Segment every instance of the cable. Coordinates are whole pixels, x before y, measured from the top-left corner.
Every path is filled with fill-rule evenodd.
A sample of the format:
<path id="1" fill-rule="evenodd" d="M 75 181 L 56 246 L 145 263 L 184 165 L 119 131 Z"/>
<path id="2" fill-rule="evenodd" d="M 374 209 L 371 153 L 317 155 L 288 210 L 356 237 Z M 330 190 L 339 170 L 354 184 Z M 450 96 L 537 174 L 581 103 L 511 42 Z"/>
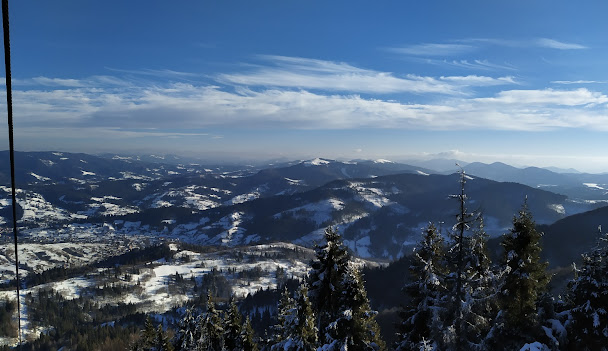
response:
<path id="1" fill-rule="evenodd" d="M 16 196 L 15 173 L 14 152 L 13 129 L 12 93 L 10 57 L 10 42 L 9 29 L 8 6 L 8 0 L 2 0 L 2 8 L 4 43 L 5 64 L 6 78 L 6 92 L 7 100 L 8 122 L 9 143 L 10 153 L 11 179 L 12 203 L 13 231 L 14 237 L 15 258 L 16 278 L 17 305 L 18 317 L 18 329 L 19 345 L 21 346 L 22 342 L 21 329 L 21 319 L 20 288 L 18 249 L 18 233 L 17 229 Z"/>

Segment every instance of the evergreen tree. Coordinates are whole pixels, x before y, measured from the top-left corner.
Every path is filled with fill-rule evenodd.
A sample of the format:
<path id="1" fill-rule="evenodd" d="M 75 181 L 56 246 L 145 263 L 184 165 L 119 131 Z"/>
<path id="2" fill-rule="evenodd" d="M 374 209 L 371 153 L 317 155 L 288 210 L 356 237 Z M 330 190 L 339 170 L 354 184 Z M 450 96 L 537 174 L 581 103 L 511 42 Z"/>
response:
<path id="1" fill-rule="evenodd" d="M 470 261 L 472 268 L 470 271 L 470 280 L 471 302 L 469 316 L 471 322 L 475 321 L 477 324 L 471 328 L 474 334 L 473 338 L 470 339 L 476 344 L 476 348 L 485 350 L 489 348 L 488 342 L 492 337 L 491 331 L 495 323 L 495 317 L 499 310 L 499 299 L 501 279 L 501 273 L 496 271 L 492 264 L 487 248 L 488 236 L 484 228 L 484 221 L 482 216 L 479 216 L 474 226 L 470 244 L 472 257 Z"/>
<path id="2" fill-rule="evenodd" d="M 323 350 L 366 350 L 373 351 L 386 349 L 384 343 L 380 336 L 380 330 L 375 320 L 376 312 L 371 309 L 365 288 L 364 289 L 363 280 L 359 270 L 352 266 L 349 266 L 341 284 L 342 287 L 341 292 L 342 296 L 339 317 L 325 329 L 329 337 Z"/>
<path id="3" fill-rule="evenodd" d="M 433 224 L 429 224 L 425 231 L 422 239 L 418 244 L 415 250 L 410 268 L 410 281 L 403 289 L 409 299 L 408 303 L 400 313 L 402 321 L 398 328 L 398 340 L 395 346 L 397 351 L 420 350 L 422 344 L 426 347 L 436 344 L 436 340 L 440 340 L 440 329 L 439 312 L 441 307 L 440 298 L 444 292 L 445 288 L 444 278 L 445 274 L 444 260 L 445 250 L 442 236 Z"/>
<path id="4" fill-rule="evenodd" d="M 238 351 L 242 350 L 242 344 L 240 336 L 242 332 L 242 316 L 238 309 L 235 302 L 233 298 L 231 298 L 228 310 L 225 315 L 224 332 L 224 346 L 227 351 Z"/>
<path id="5" fill-rule="evenodd" d="M 296 332 L 300 340 L 302 346 L 301 350 L 311 351 L 316 349 L 318 342 L 317 329 L 315 325 L 316 319 L 311 302 L 308 297 L 308 285 L 302 284 L 298 292 L 296 300 L 297 314 L 298 322 Z"/>
<path id="6" fill-rule="evenodd" d="M 199 321 L 198 331 L 197 332 L 200 336 L 198 343 L 198 350 L 209 351 L 222 351 L 224 344 L 222 322 L 219 313 L 217 311 L 210 295 L 207 296 L 207 310 L 205 314 L 203 314 Z"/>
<path id="7" fill-rule="evenodd" d="M 450 232 L 448 246 L 446 252 L 446 268 L 449 273 L 445 276 L 446 294 L 442 299 L 442 317 L 443 325 L 440 329 L 445 332 L 440 344 L 443 349 L 460 351 L 465 350 L 481 350 L 485 349 L 484 343 L 491 326 L 493 314 L 489 309 L 494 294 L 495 278 L 490 268 L 490 261 L 487 254 L 486 245 L 487 236 L 483 228 L 483 222 L 479 213 L 468 211 L 465 187 L 467 177 L 463 169 L 460 174 L 461 193 L 450 197 L 457 199 L 459 203 L 459 212 L 457 216 L 457 221 Z"/>
<path id="8" fill-rule="evenodd" d="M 316 308 L 317 322 L 317 330 L 321 333 L 319 338 L 321 343 L 325 343 L 326 339 L 324 330 L 329 324 L 337 319 L 341 302 L 340 285 L 347 268 L 350 257 L 341 240 L 340 236 L 335 229 L 330 227 L 325 230 L 325 237 L 326 243 L 322 246 L 315 246 L 315 252 L 316 260 L 311 261 L 311 270 L 308 277 L 309 297 L 312 304 Z"/>
<path id="9" fill-rule="evenodd" d="M 292 332 L 293 320 L 296 318 L 295 313 L 295 301 L 291 298 L 287 289 L 285 287 L 278 304 L 277 315 L 277 324 L 273 326 L 274 332 L 272 349 L 282 350 L 283 346 L 278 347 L 278 345 L 283 345 L 285 340 L 289 339 Z"/>
<path id="10" fill-rule="evenodd" d="M 243 351 L 258 351 L 258 347 L 255 336 L 253 328 L 251 324 L 251 320 L 248 316 L 242 329 L 240 337 Z"/>
<path id="11" fill-rule="evenodd" d="M 174 351 L 173 346 L 170 342 L 167 336 L 164 332 L 160 323 L 156 329 L 153 326 L 151 319 L 147 317 L 144 325 L 144 329 L 140 333 L 140 338 L 132 348 L 133 351 Z"/>
<path id="12" fill-rule="evenodd" d="M 375 312 L 371 310 L 360 272 L 349 264 L 350 256 L 343 244 L 340 236 L 333 228 L 329 228 L 325 231 L 326 245 L 316 247 L 316 260 L 311 263 L 312 268 L 309 277 L 309 297 L 318 317 L 317 326 L 319 333 L 320 350 L 345 350 L 349 348 L 356 350 L 382 350 L 386 348 L 380 338 L 379 329 L 375 321 Z"/>
<path id="13" fill-rule="evenodd" d="M 144 344 L 149 347 L 152 345 L 154 340 L 156 336 L 156 331 L 149 316 L 147 316 L 145 321 L 144 324 L 144 328 L 142 332 L 141 333 L 141 339 L 143 343 Z"/>
<path id="14" fill-rule="evenodd" d="M 156 336 L 156 331 L 149 316 L 147 316 L 144 325 L 144 329 L 140 331 L 140 337 L 138 341 L 133 345 L 132 350 L 135 351 L 149 351 L 153 350 L 155 343 Z"/>
<path id="15" fill-rule="evenodd" d="M 317 339 L 317 335 L 312 307 L 308 298 L 308 291 L 306 285 L 302 285 L 300 289 L 296 294 L 296 300 L 289 297 L 287 290 L 283 293 L 279 306 L 278 323 L 275 327 L 276 334 L 271 350 L 276 351 L 282 350 L 287 351 L 311 351 L 316 350 Z"/>
<path id="16" fill-rule="evenodd" d="M 174 351 L 173 346 L 170 342 L 168 337 L 164 332 L 162 327 L 163 326 L 159 324 L 156 331 L 156 335 L 154 340 L 154 344 L 153 348 L 150 349 L 150 351 Z"/>
<path id="17" fill-rule="evenodd" d="M 576 277 L 569 285 L 568 299 L 572 321 L 569 327 L 569 339 L 574 348 L 581 350 L 608 350 L 608 236 L 604 235 L 600 239 L 596 248 L 590 253 L 583 255 L 583 261 L 580 269 L 575 269 Z"/>
<path id="18" fill-rule="evenodd" d="M 540 243 L 542 234 L 537 231 L 535 223 L 525 201 L 519 214 L 513 218 L 513 226 L 509 233 L 505 235 L 501 244 L 504 250 L 502 265 L 504 269 L 502 286 L 500 290 L 500 302 L 501 312 L 497 319 L 493 334 L 493 345 L 500 345 L 505 349 L 519 349 L 524 344 L 534 342 L 544 335 L 541 322 L 537 317 L 540 297 L 546 292 L 550 277 L 546 272 L 547 263 L 541 261 L 540 254 L 542 250 Z"/>
<path id="19" fill-rule="evenodd" d="M 193 310 L 190 308 L 186 310 L 184 318 L 179 322 L 174 336 L 173 343 L 175 351 L 185 351 L 194 350 L 200 337 L 200 336 L 197 332 L 197 320 L 193 314 Z"/>

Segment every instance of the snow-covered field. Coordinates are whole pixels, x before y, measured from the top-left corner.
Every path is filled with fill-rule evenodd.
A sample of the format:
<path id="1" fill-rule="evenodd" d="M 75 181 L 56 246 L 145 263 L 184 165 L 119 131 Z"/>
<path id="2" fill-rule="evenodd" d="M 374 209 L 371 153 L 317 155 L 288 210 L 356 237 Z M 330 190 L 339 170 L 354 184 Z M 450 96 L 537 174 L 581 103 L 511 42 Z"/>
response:
<path id="1" fill-rule="evenodd" d="M 134 304 L 139 312 L 164 313 L 199 296 L 201 291 L 193 289 L 194 284 L 202 286 L 204 277 L 212 272 L 218 273 L 225 278 L 235 296 L 244 297 L 261 289 L 277 288 L 278 271 L 286 278 L 303 279 L 309 270 L 309 261 L 314 255 L 313 250 L 288 243 L 274 243 L 270 244 L 238 247 L 202 253 L 180 248 L 180 244 L 168 244 L 174 258 L 168 259 L 163 258 L 132 265 L 121 266 L 120 274 L 116 273 L 115 268 L 91 268 L 84 274 L 35 286 L 30 286 L 22 291 L 22 322 L 26 337 L 35 337 L 40 334 L 41 328 L 30 328 L 27 319 L 27 309 L 25 296 L 30 293 L 35 295 L 41 289 L 51 289 L 59 293 L 66 299 L 73 299 L 82 296 L 90 296 L 100 289 L 119 285 L 125 292 L 121 295 L 95 296 L 95 300 L 98 305 L 115 305 L 120 302 Z M 20 260 L 28 268 L 22 273 L 37 272 L 53 267 L 82 265 L 97 260 L 113 249 L 110 244 L 59 244 L 25 244 L 20 247 Z M 4 244 L 0 249 L 1 268 L 4 282 L 14 277 L 14 255 L 9 246 Z M 11 291 L 0 292 L 0 298 L 15 299 L 15 293 Z M 358 265 L 378 265 L 373 262 L 358 259 L 354 261 Z M 355 245 L 366 246 L 366 238 L 361 238 Z M 13 339 L 4 339 L 7 344 L 15 343 Z M 255 272 L 252 276 L 246 272 Z"/>
<path id="2" fill-rule="evenodd" d="M 127 250 L 126 246 L 122 248 L 115 244 L 105 243 L 47 243 L 43 244 L 33 243 L 21 243 L 18 248 L 18 252 L 20 265 L 20 276 L 24 278 L 27 274 L 34 273 L 41 273 L 42 271 L 57 267 L 70 267 L 83 265 L 93 263 L 109 256 L 119 254 Z M 6 283 L 15 278 L 15 257 L 13 244 L 2 244 L 0 247 L 0 283 Z"/>

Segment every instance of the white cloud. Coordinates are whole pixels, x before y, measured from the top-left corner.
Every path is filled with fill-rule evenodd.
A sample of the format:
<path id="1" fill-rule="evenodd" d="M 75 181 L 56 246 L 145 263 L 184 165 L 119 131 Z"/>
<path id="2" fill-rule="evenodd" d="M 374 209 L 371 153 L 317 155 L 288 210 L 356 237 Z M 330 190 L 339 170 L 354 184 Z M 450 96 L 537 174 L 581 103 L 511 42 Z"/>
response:
<path id="1" fill-rule="evenodd" d="M 510 39 L 486 38 L 469 38 L 460 40 L 457 42 L 469 44 L 477 43 L 508 47 L 516 48 L 527 47 L 539 47 L 562 50 L 585 49 L 588 47 L 575 43 L 568 43 L 553 39 L 547 38 L 525 39 L 516 40 Z"/>
<path id="2" fill-rule="evenodd" d="M 575 43 L 571 43 L 561 42 L 557 40 L 546 38 L 540 38 L 536 40 L 536 44 L 541 47 L 554 49 L 565 50 L 570 50 L 585 49 L 588 47 Z"/>
<path id="3" fill-rule="evenodd" d="M 298 89 L 336 91 L 351 93 L 385 94 L 392 93 L 414 93 L 418 94 L 433 93 L 456 95 L 468 94 L 470 91 L 462 88 L 467 87 L 514 84 L 512 77 L 501 77 L 497 78 L 476 76 L 452 77 L 448 79 L 439 79 L 414 75 L 397 76 L 389 72 L 381 72 L 360 68 L 344 63 L 294 57 L 272 56 L 261 56 L 264 60 L 269 62 L 272 66 L 257 66 L 252 71 L 243 73 L 219 74 L 218 81 L 232 85 L 293 88 Z"/>
<path id="4" fill-rule="evenodd" d="M 39 76 L 38 77 L 23 79 L 12 79 L 12 84 L 17 87 L 21 86 L 34 87 L 32 86 L 75 88 L 109 86 L 125 86 L 131 83 L 119 78 L 110 76 L 94 76 L 83 79 L 48 78 L 50 77 Z"/>
<path id="5" fill-rule="evenodd" d="M 16 86 L 30 86 L 35 85 L 39 86 L 62 87 L 81 87 L 85 85 L 81 80 L 77 79 L 47 78 L 49 77 L 38 76 L 40 77 L 36 77 L 28 79 L 12 79 L 12 84 Z"/>
<path id="6" fill-rule="evenodd" d="M 474 46 L 462 44 L 429 43 L 420 44 L 401 47 L 388 48 L 387 50 L 396 53 L 415 56 L 453 56 L 469 52 L 475 50 Z"/>
<path id="7" fill-rule="evenodd" d="M 189 72 L 184 72 L 167 69 L 155 70 L 157 69 L 145 69 L 135 70 L 121 69 L 106 67 L 106 69 L 116 72 L 138 75 L 150 76 L 166 78 L 186 78 L 190 77 L 191 78 L 199 76 L 197 74 Z"/>
<path id="8" fill-rule="evenodd" d="M 495 103 L 525 105 L 551 105 L 574 106 L 579 106 L 601 104 L 608 102 L 608 96 L 598 92 L 593 92 L 583 88 L 573 90 L 555 90 L 551 89 L 537 90 L 512 90 L 499 92 L 496 97 L 484 98 L 476 99 L 479 101 L 491 101 Z"/>
<path id="9" fill-rule="evenodd" d="M 199 86 L 181 83 L 158 87 L 85 89 L 81 88 L 70 89 L 14 91 L 15 113 L 19 115 L 18 128 L 77 128 L 95 133 L 100 130 L 110 133 L 132 133 L 129 135 L 156 135 L 164 129 L 187 133 L 214 127 L 309 129 L 342 129 L 375 128 L 436 130 L 513 130 L 532 131 L 565 128 L 586 128 L 596 130 L 608 130 L 608 95 L 586 89 L 564 90 L 506 90 L 489 97 L 462 97 L 437 100 L 431 103 L 419 104 L 366 98 L 356 95 L 325 95 L 304 90 L 283 90 L 274 88 L 257 91 L 244 88 L 228 91 L 216 86 Z M 458 84 L 484 84 L 484 79 L 477 76 L 462 77 L 442 77 L 438 80 L 458 81 Z"/>
<path id="10" fill-rule="evenodd" d="M 80 80 L 74 79 L 46 78 L 48 77 L 36 77 L 31 79 L 36 83 L 41 85 L 52 86 L 78 87 L 83 86 L 83 84 Z"/>
<path id="11" fill-rule="evenodd" d="M 441 80 L 451 82 L 455 84 L 460 84 L 466 86 L 489 86 L 511 84 L 517 84 L 513 77 L 509 76 L 505 77 L 493 78 L 485 76 L 470 75 L 466 76 L 456 76 L 440 77 Z"/>
<path id="12" fill-rule="evenodd" d="M 481 60 L 477 59 L 473 60 L 445 60 L 427 59 L 423 59 L 422 61 L 430 64 L 439 65 L 443 65 L 474 70 L 482 70 L 486 71 L 501 70 L 510 70 L 512 71 L 517 69 L 516 67 L 507 63 L 501 64 L 493 63 L 486 60 Z"/>
<path id="13" fill-rule="evenodd" d="M 604 84 L 608 83 L 608 81 L 604 81 L 586 80 L 580 80 L 572 81 L 562 80 L 558 80 L 556 81 L 552 81 L 549 83 L 554 84 L 561 84 L 565 85 L 576 84 Z"/>

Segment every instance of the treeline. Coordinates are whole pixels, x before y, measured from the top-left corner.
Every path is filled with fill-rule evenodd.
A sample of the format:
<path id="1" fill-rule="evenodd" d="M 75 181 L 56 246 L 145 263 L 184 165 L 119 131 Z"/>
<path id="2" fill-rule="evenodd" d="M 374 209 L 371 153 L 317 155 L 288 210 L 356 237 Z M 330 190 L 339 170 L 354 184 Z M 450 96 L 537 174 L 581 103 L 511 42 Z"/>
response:
<path id="1" fill-rule="evenodd" d="M 107 258 L 95 264 L 96 267 L 103 268 L 110 268 L 122 265 L 132 265 L 144 263 L 164 258 L 168 261 L 173 257 L 174 253 L 170 248 L 168 244 L 164 243 L 157 245 L 151 246 L 139 249 L 134 249 L 120 255 Z"/>
<path id="2" fill-rule="evenodd" d="M 28 319 L 31 328 L 42 327 L 46 329 L 39 337 L 23 344 L 18 350 L 56 350 L 66 347 L 73 350 L 124 350 L 132 345 L 138 334 L 138 325 L 142 325 L 145 315 L 136 313 L 136 305 L 120 303 L 114 306 L 104 306 L 100 308 L 93 300 L 87 297 L 81 297 L 69 300 L 64 298 L 61 294 L 54 291 L 41 289 L 37 294 L 27 293 L 26 298 L 28 309 Z M 124 325 L 114 325 L 113 321 L 122 316 L 129 316 L 123 321 Z"/>
<path id="3" fill-rule="evenodd" d="M 17 337 L 17 328 L 15 324 L 12 319 L 17 307 L 16 301 L 8 299 L 3 300 L 5 301 L 0 302 L 0 337 Z"/>

